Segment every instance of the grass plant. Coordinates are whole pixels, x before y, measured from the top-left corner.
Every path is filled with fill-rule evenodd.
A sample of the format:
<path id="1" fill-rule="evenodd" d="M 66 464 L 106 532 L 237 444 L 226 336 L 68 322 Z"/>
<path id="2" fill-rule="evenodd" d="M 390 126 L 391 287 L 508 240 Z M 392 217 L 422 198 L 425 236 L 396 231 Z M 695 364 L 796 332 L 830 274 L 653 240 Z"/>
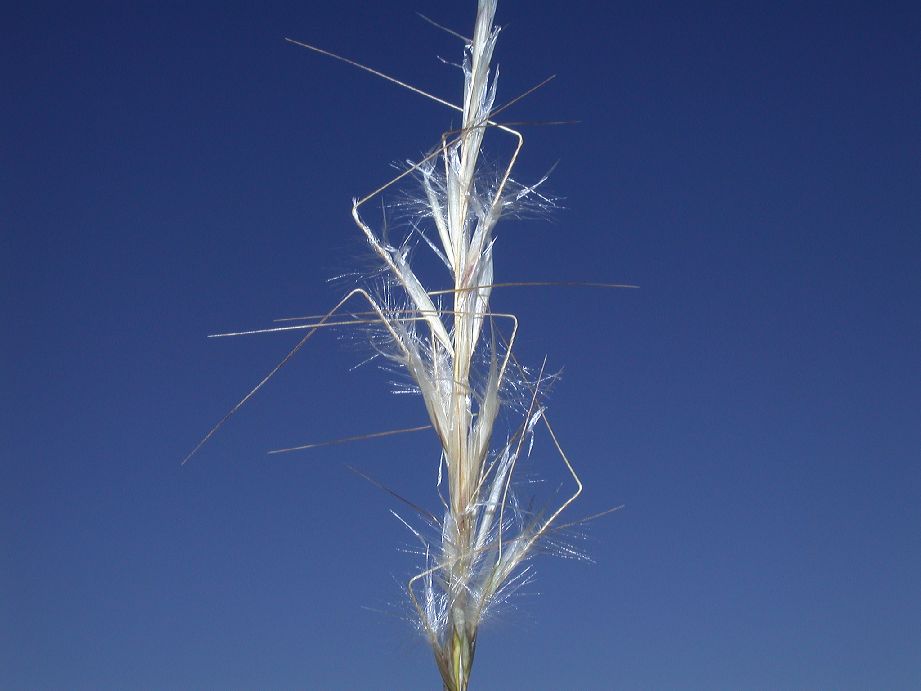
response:
<path id="1" fill-rule="evenodd" d="M 419 627 L 431 645 L 445 690 L 468 690 L 480 624 L 490 611 L 530 578 L 529 560 L 539 542 L 558 526 L 559 517 L 582 492 L 582 484 L 547 417 L 543 393 L 550 378 L 543 366 L 536 372 L 520 365 L 513 352 L 519 322 L 513 314 L 492 312 L 489 302 L 494 288 L 510 285 L 494 281 L 495 226 L 502 218 L 529 206 L 541 208 L 553 204 L 535 185 L 521 185 L 511 175 L 524 141 L 520 131 L 497 120 L 496 96 L 497 74 L 490 66 L 499 32 L 494 23 L 496 0 L 479 0 L 472 38 L 465 40 L 463 102 L 457 106 L 376 70 L 305 43 L 291 42 L 349 63 L 460 112 L 460 128 L 444 134 L 438 144 L 389 183 L 352 203 L 351 217 L 382 266 L 382 272 L 347 294 L 330 312 L 267 329 L 223 335 L 303 330 L 301 341 L 204 437 L 186 461 L 320 329 L 361 325 L 372 328 L 374 350 L 407 375 L 424 403 L 429 424 L 367 436 L 433 429 L 441 446 L 438 473 L 439 516 L 413 505 L 420 527 L 398 515 L 420 542 L 423 566 L 406 584 Z M 541 512 L 525 511 L 517 501 L 513 480 L 518 463 L 529 454 L 537 426 L 542 426 L 571 480 L 572 489 L 554 508 Z M 416 182 L 417 192 L 400 203 L 413 212 L 408 232 L 396 243 L 387 231 L 376 231 L 363 215 L 366 206 L 397 183 Z M 424 286 L 411 263 L 415 245 L 427 247 L 444 267 L 448 284 L 432 289 Z M 514 151 L 500 172 L 481 164 L 483 142 L 490 132 L 512 139 Z M 504 407 L 515 422 L 497 442 L 496 428 Z M 346 306 L 361 299 L 368 308 L 357 312 Z"/>

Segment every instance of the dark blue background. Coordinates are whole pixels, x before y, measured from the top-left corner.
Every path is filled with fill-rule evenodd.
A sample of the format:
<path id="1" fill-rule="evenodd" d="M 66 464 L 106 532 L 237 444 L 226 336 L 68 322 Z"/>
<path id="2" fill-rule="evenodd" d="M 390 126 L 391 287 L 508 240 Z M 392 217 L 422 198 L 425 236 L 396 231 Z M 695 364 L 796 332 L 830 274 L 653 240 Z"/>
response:
<path id="1" fill-rule="evenodd" d="M 392 499 L 342 468 L 350 462 L 425 505 L 435 507 L 436 448 L 427 434 L 266 458 L 265 449 L 421 423 L 422 402 L 388 395 L 387 377 L 372 367 L 348 370 L 368 354 L 360 339 L 318 338 L 186 467 L 178 464 L 200 435 L 297 340 L 292 335 L 205 341 L 208 332 L 265 325 L 274 317 L 325 311 L 343 291 L 325 279 L 371 261 L 349 217 L 349 201 L 389 178 L 392 163 L 424 152 L 457 117 L 440 106 L 283 41 L 284 35 L 320 44 L 457 102 L 459 74 L 435 57 L 459 58 L 460 43 L 416 18 L 416 9 L 463 33 L 471 28 L 475 3 L 344 2 L 27 4 L 3 9 L 0 198 L 3 322 L 0 500 L 0 685 L 5 689 L 431 689 L 438 677 L 426 646 L 406 622 L 401 585 L 419 562 L 397 550 L 412 537 L 388 512 Z M 476 689 L 915 688 L 921 685 L 921 235 L 921 14 L 916 3 L 661 3 L 637 6 L 576 1 L 499 4 L 500 102 L 554 72 L 558 79 L 505 114 L 511 119 L 579 119 L 575 126 L 529 128 L 518 179 L 534 180 L 559 159 L 550 188 L 565 199 L 550 223 L 503 223 L 496 249 L 496 280 L 593 280 L 637 283 L 640 291 L 538 289 L 497 291 L 493 307 L 520 314 L 523 358 L 566 370 L 552 400 L 552 420 L 587 485 L 573 518 L 623 503 L 627 508 L 592 524 L 587 548 L 596 565 L 541 558 L 537 583 L 481 631 L 474 677 Z M 545 444 L 535 467 L 557 472 Z"/>

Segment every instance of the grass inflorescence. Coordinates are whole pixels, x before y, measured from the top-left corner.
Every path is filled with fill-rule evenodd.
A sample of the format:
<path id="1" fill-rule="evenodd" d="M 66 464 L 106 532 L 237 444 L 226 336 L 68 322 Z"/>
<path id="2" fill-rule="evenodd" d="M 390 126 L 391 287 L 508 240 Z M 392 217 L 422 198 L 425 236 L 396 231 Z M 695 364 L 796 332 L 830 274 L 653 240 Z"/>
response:
<path id="1" fill-rule="evenodd" d="M 382 266 L 365 284 L 350 291 L 330 312 L 255 332 L 298 330 L 307 332 L 281 362 L 209 432 L 192 454 L 320 329 L 360 325 L 371 328 L 374 352 L 408 376 L 412 389 L 422 397 L 428 422 L 411 428 L 370 434 L 362 438 L 432 429 L 442 447 L 438 465 L 439 516 L 420 509 L 421 528 L 399 516 L 420 543 L 424 567 L 406 583 L 419 628 L 431 644 L 444 686 L 449 691 L 467 690 L 480 624 L 490 611 L 531 578 L 529 559 L 583 488 L 547 417 L 545 395 L 550 373 L 521 366 L 513 352 L 519 322 L 513 314 L 494 312 L 489 305 L 494 288 L 544 283 L 497 282 L 493 274 L 496 226 L 502 218 L 550 208 L 554 201 L 539 190 L 541 182 L 523 186 L 511 176 L 525 139 L 515 127 L 496 121 L 497 74 L 491 63 L 499 31 L 494 24 L 496 0 L 479 0 L 472 38 L 465 39 L 463 63 L 464 89 L 461 106 L 432 96 L 386 74 L 300 41 L 293 43 L 342 60 L 452 108 L 461 114 L 460 127 L 447 133 L 422 159 L 408 164 L 398 177 L 352 203 L 351 217 Z M 537 427 L 543 428 L 571 479 L 572 490 L 552 508 L 539 512 L 521 507 L 512 482 L 519 462 L 530 453 Z M 363 215 L 365 206 L 398 183 L 415 182 L 417 191 L 403 194 L 393 210 L 409 211 L 408 231 L 397 242 L 388 230 L 376 231 Z M 417 245 L 429 249 L 448 275 L 447 285 L 426 287 L 412 264 Z M 497 169 L 480 161 L 484 141 L 490 132 L 511 139 L 514 149 L 508 161 Z M 363 311 L 344 310 L 355 299 L 367 303 Z M 514 421 L 501 436 L 497 431 L 501 420 Z M 277 452 L 312 448 L 323 444 L 309 444 Z"/>

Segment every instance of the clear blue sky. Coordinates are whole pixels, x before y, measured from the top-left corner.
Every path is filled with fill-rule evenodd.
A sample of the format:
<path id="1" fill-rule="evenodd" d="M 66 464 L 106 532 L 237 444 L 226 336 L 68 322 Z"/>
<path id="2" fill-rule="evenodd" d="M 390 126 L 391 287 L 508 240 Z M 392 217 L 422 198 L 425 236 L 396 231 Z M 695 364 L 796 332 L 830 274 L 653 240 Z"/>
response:
<path id="1" fill-rule="evenodd" d="M 318 338 L 190 463 L 178 464 L 204 431 L 288 349 L 292 336 L 207 341 L 208 332 L 264 325 L 274 317 L 324 311 L 343 290 L 325 279 L 371 262 L 349 216 L 349 201 L 388 178 L 392 163 L 420 154 L 454 123 L 450 112 L 362 73 L 283 42 L 284 35 L 321 44 L 456 101 L 461 87 L 456 70 L 436 60 L 460 56 L 458 42 L 415 17 L 416 9 L 463 33 L 472 25 L 475 3 L 26 3 L 3 9 L 0 72 L 0 251 L 3 318 L 0 445 L 0 686 L 4 689 L 433 689 L 438 677 L 429 650 L 405 622 L 401 586 L 418 562 L 398 550 L 412 538 L 389 513 L 390 497 L 342 468 L 353 463 L 421 504 L 434 507 L 436 450 L 426 435 L 335 447 L 301 455 L 265 456 L 266 449 L 424 422 L 421 401 L 388 395 L 387 376 L 372 367 L 348 370 L 368 355 L 361 338 Z M 578 126 L 530 128 L 518 178 L 533 181 L 559 160 L 549 185 L 564 203 L 550 221 L 500 224 L 495 266 L 499 280 L 614 280 L 640 284 L 638 292 L 537 289 L 497 292 L 493 306 L 521 315 L 523 358 L 566 369 L 552 399 L 552 419 L 587 485 L 573 518 L 625 503 L 625 510 L 592 524 L 586 545 L 595 565 L 541 557 L 536 585 L 481 631 L 473 682 L 478 689 L 904 689 L 921 687 L 921 15 L 916 3 L 677 3 L 507 2 L 499 4 L 500 101 L 553 73 L 558 79 L 508 112 L 515 120 L 578 119 Z M 535 458 L 534 471 L 556 478 L 550 459 Z"/>

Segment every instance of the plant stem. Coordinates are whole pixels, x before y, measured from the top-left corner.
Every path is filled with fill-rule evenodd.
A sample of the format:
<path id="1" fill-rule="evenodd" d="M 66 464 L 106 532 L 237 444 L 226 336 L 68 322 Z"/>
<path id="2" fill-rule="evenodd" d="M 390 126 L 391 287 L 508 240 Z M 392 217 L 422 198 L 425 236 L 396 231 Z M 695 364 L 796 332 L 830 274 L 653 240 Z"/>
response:
<path id="1" fill-rule="evenodd" d="M 467 691 L 474 657 L 476 641 L 476 629 L 468 626 L 461 607 L 455 607 L 452 611 L 452 619 L 448 628 L 450 639 L 445 642 L 445 647 L 436 652 L 436 661 L 441 672 L 445 691 Z"/>

